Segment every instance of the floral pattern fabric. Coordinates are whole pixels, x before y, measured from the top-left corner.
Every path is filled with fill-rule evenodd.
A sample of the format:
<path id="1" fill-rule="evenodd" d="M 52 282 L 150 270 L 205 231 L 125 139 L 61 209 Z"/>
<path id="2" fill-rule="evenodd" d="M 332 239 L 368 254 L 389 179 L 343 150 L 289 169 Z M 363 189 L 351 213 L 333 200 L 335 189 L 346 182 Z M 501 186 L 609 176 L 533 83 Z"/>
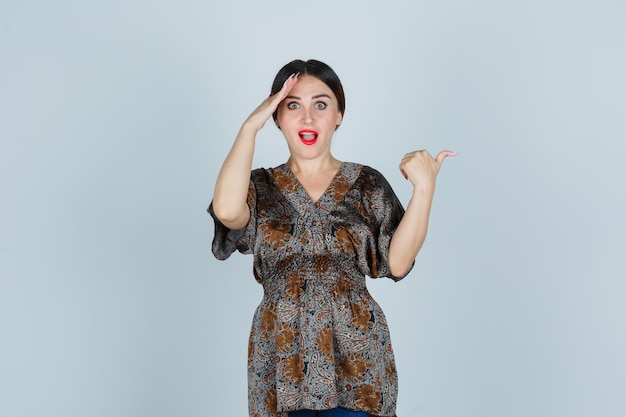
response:
<path id="1" fill-rule="evenodd" d="M 254 255 L 253 270 L 255 278 L 264 287 L 264 296 L 254 315 L 249 341 L 248 370 L 250 417 L 287 417 L 287 412 L 302 409 L 320 410 L 341 407 L 378 416 L 395 416 L 397 392 L 397 376 L 389 331 L 383 312 L 366 289 L 365 276 L 401 279 L 390 275 L 387 260 L 388 247 L 393 233 L 405 212 L 385 178 L 375 169 L 353 163 L 343 163 L 325 192 L 315 203 L 286 164 L 272 169 L 257 169 L 252 172 L 248 197 L 250 220 L 242 230 L 231 230 L 222 225 L 209 207 L 215 222 L 213 253 L 219 259 L 226 259 L 235 251 Z"/>

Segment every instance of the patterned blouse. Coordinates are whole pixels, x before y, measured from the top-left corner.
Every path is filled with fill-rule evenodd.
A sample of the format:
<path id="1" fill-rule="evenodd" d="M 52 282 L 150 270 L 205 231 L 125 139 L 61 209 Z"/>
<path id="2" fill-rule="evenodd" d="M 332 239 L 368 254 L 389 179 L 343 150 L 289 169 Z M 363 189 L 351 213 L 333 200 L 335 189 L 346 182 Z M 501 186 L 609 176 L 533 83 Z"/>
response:
<path id="1" fill-rule="evenodd" d="M 387 181 L 377 170 L 344 161 L 323 195 L 315 203 L 286 164 L 270 169 L 257 169 L 252 172 L 247 201 L 250 211 L 250 220 L 243 230 L 230 230 L 220 223 L 209 206 L 209 211 L 216 222 L 212 251 L 219 260 L 227 259 L 234 251 L 254 255 L 253 270 L 255 278 L 264 287 L 264 296 L 254 315 L 249 342 L 248 360 L 249 408 L 251 417 L 287 417 L 287 412 L 302 409 L 322 410 L 341 407 L 378 416 L 395 416 L 397 392 L 397 376 L 388 326 L 382 311 L 366 289 L 365 276 L 400 278 L 390 276 L 387 260 L 388 248 L 393 233 L 405 212 Z"/>

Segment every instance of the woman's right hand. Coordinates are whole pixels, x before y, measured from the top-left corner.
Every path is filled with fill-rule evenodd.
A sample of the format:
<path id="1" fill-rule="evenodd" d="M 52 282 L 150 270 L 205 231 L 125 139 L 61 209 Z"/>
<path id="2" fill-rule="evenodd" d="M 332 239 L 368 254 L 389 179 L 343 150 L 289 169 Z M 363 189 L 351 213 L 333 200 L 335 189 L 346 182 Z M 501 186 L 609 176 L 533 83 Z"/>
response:
<path id="1" fill-rule="evenodd" d="M 279 105 L 285 98 L 298 80 L 299 73 L 293 74 L 285 81 L 281 90 L 265 99 L 249 116 L 244 123 L 244 125 L 249 125 L 258 131 L 263 128 L 265 124 L 277 109 Z"/>

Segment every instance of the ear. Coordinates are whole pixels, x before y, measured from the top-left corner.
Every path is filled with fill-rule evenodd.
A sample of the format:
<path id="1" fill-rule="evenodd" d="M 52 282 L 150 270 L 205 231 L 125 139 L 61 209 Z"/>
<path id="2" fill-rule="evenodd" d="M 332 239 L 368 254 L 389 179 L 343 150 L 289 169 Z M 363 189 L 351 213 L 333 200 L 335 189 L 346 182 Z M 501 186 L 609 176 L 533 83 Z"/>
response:
<path id="1" fill-rule="evenodd" d="M 343 118 L 343 116 L 339 110 L 337 113 L 336 124 L 336 128 L 337 128 L 341 125 Z"/>

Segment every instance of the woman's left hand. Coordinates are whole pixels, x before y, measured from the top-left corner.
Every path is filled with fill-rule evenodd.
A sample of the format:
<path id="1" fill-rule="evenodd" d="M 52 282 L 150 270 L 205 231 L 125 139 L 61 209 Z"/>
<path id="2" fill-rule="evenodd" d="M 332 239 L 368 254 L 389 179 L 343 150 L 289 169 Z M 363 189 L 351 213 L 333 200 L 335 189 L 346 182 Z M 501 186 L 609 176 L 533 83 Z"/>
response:
<path id="1" fill-rule="evenodd" d="M 424 150 L 407 153 L 402 160 L 399 166 L 401 173 L 406 179 L 410 180 L 414 187 L 420 186 L 434 189 L 437 175 L 446 157 L 457 155 L 453 152 L 447 150 L 441 151 L 434 159 L 428 151 Z"/>

